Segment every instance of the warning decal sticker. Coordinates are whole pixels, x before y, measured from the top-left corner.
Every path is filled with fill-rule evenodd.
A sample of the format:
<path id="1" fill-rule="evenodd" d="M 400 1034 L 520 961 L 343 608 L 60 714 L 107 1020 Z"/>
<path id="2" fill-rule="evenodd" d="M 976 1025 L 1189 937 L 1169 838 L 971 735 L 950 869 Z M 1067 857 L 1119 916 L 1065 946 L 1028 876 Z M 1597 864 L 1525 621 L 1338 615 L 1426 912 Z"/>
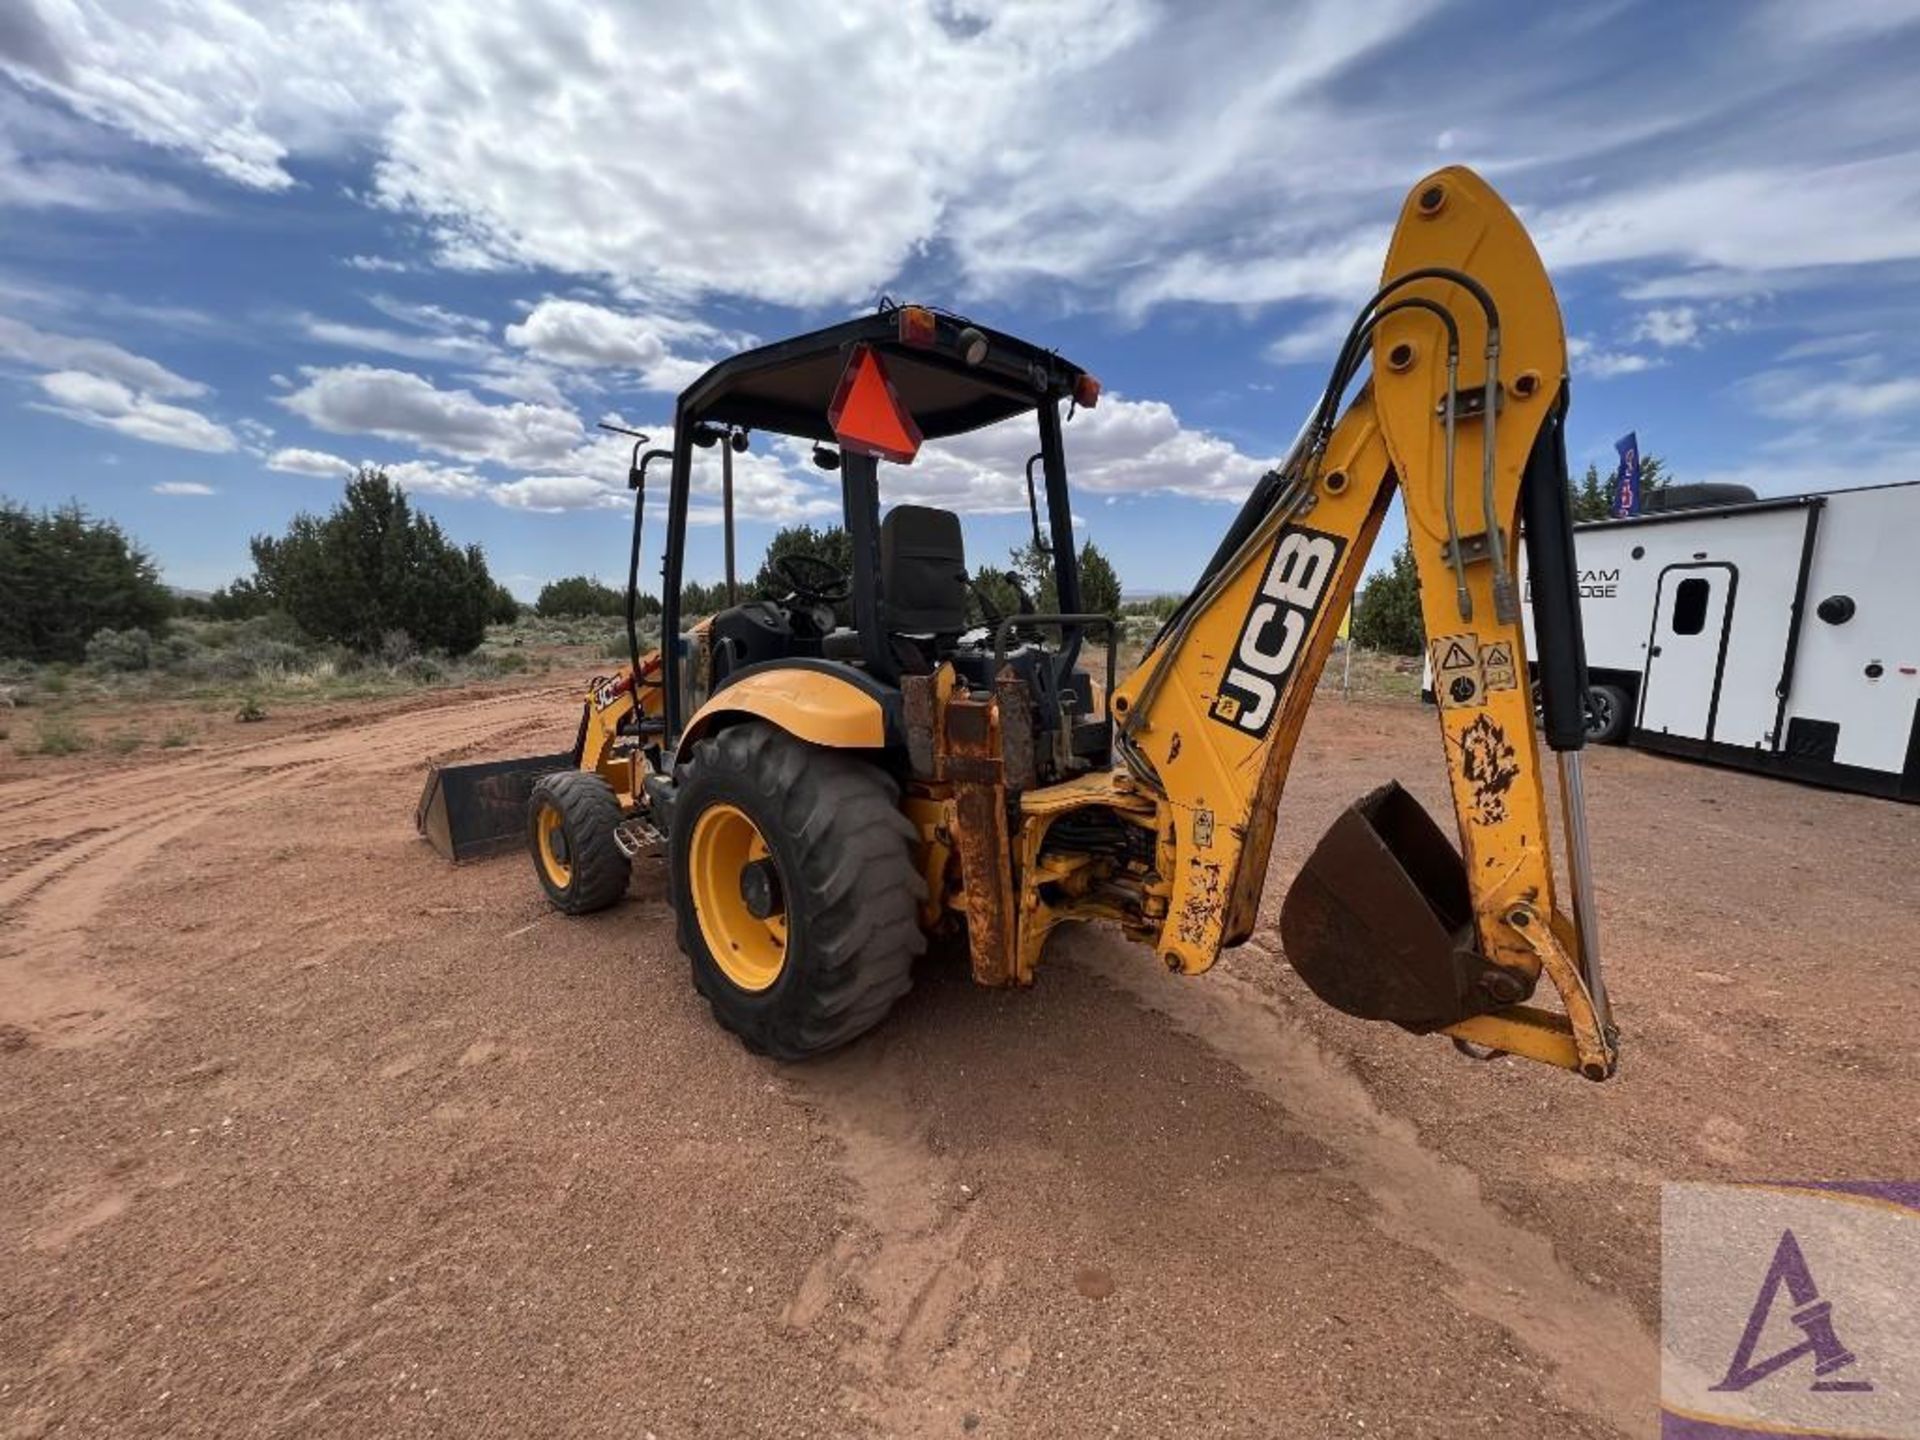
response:
<path id="1" fill-rule="evenodd" d="M 1441 706 L 1449 708 L 1481 704 L 1483 688 L 1482 657 L 1477 637 L 1473 632 L 1436 637 L 1430 645 L 1430 660 L 1436 697 Z"/>
<path id="2" fill-rule="evenodd" d="M 1488 691 L 1518 689 L 1517 676 L 1513 658 L 1514 647 L 1510 641 L 1497 641 L 1486 644 L 1481 655 L 1484 688 Z"/>

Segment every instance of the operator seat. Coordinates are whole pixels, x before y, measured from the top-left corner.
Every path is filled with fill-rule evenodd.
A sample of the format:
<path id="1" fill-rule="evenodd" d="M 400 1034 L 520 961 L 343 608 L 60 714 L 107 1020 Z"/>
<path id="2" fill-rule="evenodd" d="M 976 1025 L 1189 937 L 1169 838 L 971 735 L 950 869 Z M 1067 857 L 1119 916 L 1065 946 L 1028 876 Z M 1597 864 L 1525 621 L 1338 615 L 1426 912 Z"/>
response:
<path id="1" fill-rule="evenodd" d="M 927 506 L 898 505 L 885 514 L 880 530 L 880 624 L 886 635 L 888 652 L 901 673 L 928 673 L 952 649 L 968 626 L 967 605 L 968 587 L 960 519 L 955 513 Z M 829 659 L 857 664 L 863 653 L 858 631 L 840 628 L 822 638 L 822 654 Z"/>
<path id="2" fill-rule="evenodd" d="M 956 513 L 927 506 L 897 505 L 885 515 L 880 529 L 881 613 L 893 655 L 906 673 L 926 673 L 953 649 L 968 626 L 967 606 L 968 588 L 961 522 Z"/>

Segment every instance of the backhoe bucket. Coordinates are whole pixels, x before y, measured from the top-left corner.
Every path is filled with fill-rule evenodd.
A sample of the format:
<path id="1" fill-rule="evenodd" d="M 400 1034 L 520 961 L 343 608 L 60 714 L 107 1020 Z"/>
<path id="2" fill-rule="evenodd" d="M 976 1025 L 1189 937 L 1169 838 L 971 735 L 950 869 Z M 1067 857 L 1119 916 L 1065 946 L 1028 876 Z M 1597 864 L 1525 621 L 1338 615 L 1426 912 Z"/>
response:
<path id="1" fill-rule="evenodd" d="M 1469 884 L 1460 855 L 1416 800 L 1392 781 L 1350 806 L 1327 831 L 1293 885 L 1282 907 L 1281 932 L 1287 959 L 1317 996 L 1334 1008 L 1363 1019 L 1388 1021 L 1423 1034 L 1519 999 L 1517 980 L 1476 953 Z"/>
<path id="2" fill-rule="evenodd" d="M 416 828 L 444 858 L 457 862 L 496 854 L 523 844 L 527 831 L 527 804 L 533 784 L 542 775 L 574 767 L 573 751 L 548 755 L 448 766 L 431 766 L 416 812 Z"/>

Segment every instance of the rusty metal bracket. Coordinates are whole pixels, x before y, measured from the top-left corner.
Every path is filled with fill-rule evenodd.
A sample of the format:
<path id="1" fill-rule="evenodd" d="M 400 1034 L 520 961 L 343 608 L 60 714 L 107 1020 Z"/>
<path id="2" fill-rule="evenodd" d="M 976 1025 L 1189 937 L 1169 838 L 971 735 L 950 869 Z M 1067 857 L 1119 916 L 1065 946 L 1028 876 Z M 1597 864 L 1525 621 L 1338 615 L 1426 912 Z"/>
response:
<path id="1" fill-rule="evenodd" d="M 977 983 L 994 987 L 1016 983 L 1013 880 L 1004 765 L 1000 751 L 998 703 L 986 694 L 954 692 L 944 710 L 945 776 L 954 784 L 955 847 L 960 859 L 972 972 Z"/>

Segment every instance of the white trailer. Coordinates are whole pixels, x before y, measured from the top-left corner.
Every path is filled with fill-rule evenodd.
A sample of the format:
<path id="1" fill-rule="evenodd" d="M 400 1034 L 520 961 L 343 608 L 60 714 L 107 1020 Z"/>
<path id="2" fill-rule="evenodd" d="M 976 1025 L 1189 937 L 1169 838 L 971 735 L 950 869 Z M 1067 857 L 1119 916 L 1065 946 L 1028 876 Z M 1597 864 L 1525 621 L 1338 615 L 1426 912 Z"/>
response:
<path id="1" fill-rule="evenodd" d="M 1893 798 L 1920 800 L 1920 482 L 1680 508 L 1574 527 L 1591 691 L 1589 732 L 1592 737 Z"/>

